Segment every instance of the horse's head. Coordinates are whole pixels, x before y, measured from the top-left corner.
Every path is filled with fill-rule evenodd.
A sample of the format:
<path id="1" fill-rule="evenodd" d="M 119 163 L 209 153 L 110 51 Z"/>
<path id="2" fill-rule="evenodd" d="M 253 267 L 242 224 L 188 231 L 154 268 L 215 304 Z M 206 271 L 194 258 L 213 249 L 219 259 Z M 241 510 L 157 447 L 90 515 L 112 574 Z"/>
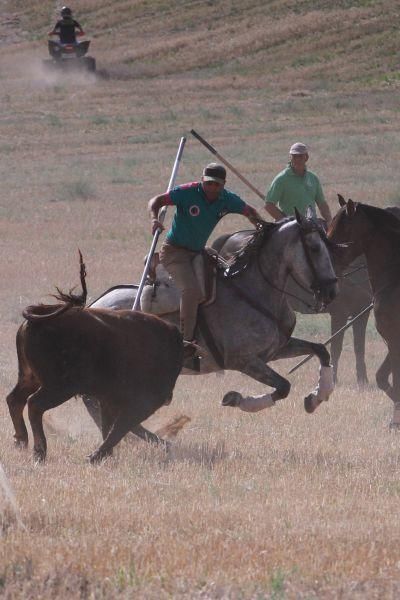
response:
<path id="1" fill-rule="evenodd" d="M 301 285 L 312 289 L 318 301 L 324 304 L 329 304 L 336 296 L 338 292 L 337 278 L 331 261 L 330 250 L 331 243 L 328 239 L 324 228 L 312 215 L 309 210 L 305 218 L 295 209 L 295 214 L 301 241 L 302 253 L 296 253 L 293 264 L 292 277 Z"/>
<path id="2" fill-rule="evenodd" d="M 355 229 L 359 229 L 367 226 L 367 222 L 362 223 L 362 216 L 360 211 L 358 211 L 358 203 L 354 203 L 350 198 L 346 203 L 342 195 L 338 194 L 338 200 L 340 205 L 340 209 L 333 218 L 327 233 L 329 240 L 337 246 L 334 252 L 334 260 L 338 270 L 341 271 L 353 260 L 363 252 L 360 242 L 361 237 L 355 235 Z"/>
<path id="3" fill-rule="evenodd" d="M 336 252 L 336 261 L 339 267 L 345 267 L 356 258 L 363 253 L 367 252 L 370 244 L 379 244 L 377 234 L 388 236 L 400 234 L 400 220 L 397 218 L 396 209 L 385 209 L 361 203 L 354 202 L 350 199 L 346 202 L 342 196 L 338 195 L 341 208 L 334 217 L 328 231 L 328 237 L 330 241 L 335 243 L 338 248 Z"/>

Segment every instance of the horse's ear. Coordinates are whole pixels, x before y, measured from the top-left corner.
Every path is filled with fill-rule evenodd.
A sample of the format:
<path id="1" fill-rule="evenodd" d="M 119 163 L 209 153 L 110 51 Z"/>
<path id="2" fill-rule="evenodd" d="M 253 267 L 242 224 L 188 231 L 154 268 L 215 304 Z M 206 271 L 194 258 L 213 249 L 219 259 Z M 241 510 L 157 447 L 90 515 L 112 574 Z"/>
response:
<path id="1" fill-rule="evenodd" d="M 347 213 L 349 217 L 350 217 L 354 216 L 356 207 L 356 203 L 355 203 L 350 199 L 349 199 L 346 205 L 347 209 Z"/>
<path id="2" fill-rule="evenodd" d="M 301 227 L 304 223 L 304 218 L 300 213 L 296 207 L 294 209 L 296 221 Z"/>
<path id="3" fill-rule="evenodd" d="M 338 201 L 341 207 L 345 206 L 346 204 L 346 202 L 344 198 L 341 194 L 338 193 L 337 195 L 338 197 Z"/>
<path id="4" fill-rule="evenodd" d="M 307 220 L 313 220 L 314 218 L 314 214 L 310 205 L 307 208 L 306 212 L 306 216 Z"/>

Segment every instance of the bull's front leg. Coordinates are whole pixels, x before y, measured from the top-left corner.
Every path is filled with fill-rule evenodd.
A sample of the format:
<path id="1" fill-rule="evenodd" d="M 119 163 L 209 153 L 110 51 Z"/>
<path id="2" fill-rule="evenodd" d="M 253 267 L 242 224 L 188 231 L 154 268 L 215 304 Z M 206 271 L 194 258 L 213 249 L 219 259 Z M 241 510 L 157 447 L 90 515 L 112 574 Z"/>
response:
<path id="1" fill-rule="evenodd" d="M 330 354 L 324 345 L 307 341 L 292 337 L 287 344 L 274 358 L 274 360 L 299 356 L 310 354 L 317 356 L 320 362 L 320 369 L 319 380 L 316 387 L 304 400 L 304 405 L 305 409 L 308 413 L 312 413 L 323 401 L 327 401 L 334 389 L 333 367 L 330 363 Z"/>
<path id="2" fill-rule="evenodd" d="M 259 357 L 255 357 L 242 365 L 235 366 L 234 369 L 239 371 L 249 376 L 258 381 L 275 389 L 272 393 L 263 394 L 258 396 L 244 396 L 238 392 L 234 391 L 227 392 L 224 397 L 222 402 L 223 406 L 237 407 L 246 412 L 257 412 L 263 409 L 274 406 L 275 402 L 288 396 L 290 389 L 290 383 L 284 378 L 267 365 Z"/>

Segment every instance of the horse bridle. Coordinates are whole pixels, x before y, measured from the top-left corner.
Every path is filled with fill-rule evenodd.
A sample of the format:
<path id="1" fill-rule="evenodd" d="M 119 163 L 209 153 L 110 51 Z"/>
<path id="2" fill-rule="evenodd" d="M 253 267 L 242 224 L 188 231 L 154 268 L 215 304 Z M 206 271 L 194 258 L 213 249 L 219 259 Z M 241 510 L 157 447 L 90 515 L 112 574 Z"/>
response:
<path id="1" fill-rule="evenodd" d="M 307 229 L 300 225 L 300 236 L 305 254 L 307 262 L 313 276 L 313 281 L 309 288 L 317 295 L 325 284 L 326 285 L 337 283 L 338 280 L 336 276 L 333 278 L 320 279 L 317 273 L 308 247 L 306 241 L 306 235 L 316 232 L 318 233 L 322 241 L 324 241 L 327 246 L 331 243 L 322 229 L 318 224 L 311 224 Z"/>
<path id="2" fill-rule="evenodd" d="M 304 226 L 299 225 L 300 229 L 300 237 L 308 265 L 312 273 L 314 281 L 310 289 L 312 289 L 315 295 L 320 290 L 322 285 L 326 284 L 335 283 L 338 281 L 337 277 L 328 279 L 321 280 L 319 279 L 308 248 L 306 243 L 305 236 L 310 233 L 318 232 L 321 238 L 325 243 L 328 246 L 332 244 L 325 233 L 317 223 L 312 223 L 305 232 Z M 319 312 L 319 310 L 298 296 L 286 290 L 280 288 L 270 281 L 263 271 L 260 261 L 259 254 L 257 254 L 257 259 L 258 267 L 263 278 L 270 286 L 284 295 L 291 297 L 303 304 L 314 312 Z M 305 292 L 309 293 L 309 289 L 306 288 L 292 276 L 297 285 Z"/>

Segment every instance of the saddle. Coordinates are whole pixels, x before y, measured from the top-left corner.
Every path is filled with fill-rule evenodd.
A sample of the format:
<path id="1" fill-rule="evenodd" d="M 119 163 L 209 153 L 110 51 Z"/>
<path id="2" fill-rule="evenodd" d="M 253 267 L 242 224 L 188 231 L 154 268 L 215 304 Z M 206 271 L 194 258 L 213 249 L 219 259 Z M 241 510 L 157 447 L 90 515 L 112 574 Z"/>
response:
<path id="1" fill-rule="evenodd" d="M 179 311 L 180 305 L 180 292 L 173 281 L 171 277 L 159 261 L 158 253 L 155 253 L 150 264 L 148 279 L 143 289 L 140 301 L 142 311 L 154 314 L 160 316 Z M 193 268 L 202 293 L 202 299 L 199 304 L 203 306 L 207 306 L 213 303 L 216 298 L 216 279 L 219 262 L 220 257 L 216 251 L 210 248 L 205 248 L 202 252 L 194 257 L 193 262 Z"/>

